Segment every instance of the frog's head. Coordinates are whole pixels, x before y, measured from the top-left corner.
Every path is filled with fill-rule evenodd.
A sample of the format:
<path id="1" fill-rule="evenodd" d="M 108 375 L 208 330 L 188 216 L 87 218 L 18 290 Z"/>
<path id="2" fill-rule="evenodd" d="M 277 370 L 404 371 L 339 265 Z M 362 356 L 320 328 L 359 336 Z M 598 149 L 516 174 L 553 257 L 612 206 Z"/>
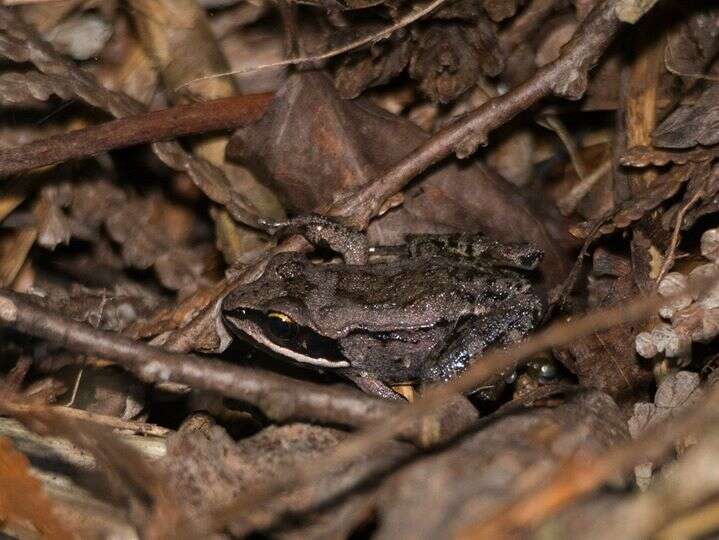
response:
<path id="1" fill-rule="evenodd" d="M 283 253 L 273 257 L 260 278 L 231 292 L 222 302 L 222 313 L 227 325 L 240 337 L 276 355 L 302 363 L 327 368 L 349 367 L 347 359 L 343 357 L 336 339 L 322 334 L 312 322 L 306 300 L 313 285 L 306 277 L 307 260 L 301 255 L 294 253 Z"/>

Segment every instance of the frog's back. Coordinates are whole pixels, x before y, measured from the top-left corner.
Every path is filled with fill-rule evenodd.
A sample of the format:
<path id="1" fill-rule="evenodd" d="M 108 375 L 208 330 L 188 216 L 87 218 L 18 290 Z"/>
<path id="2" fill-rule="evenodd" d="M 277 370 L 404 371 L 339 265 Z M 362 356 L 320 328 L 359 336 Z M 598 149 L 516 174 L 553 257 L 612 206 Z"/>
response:
<path id="1" fill-rule="evenodd" d="M 325 324 L 330 320 L 336 334 L 357 327 L 378 332 L 388 327 L 409 329 L 430 326 L 442 320 L 453 321 L 466 314 L 482 314 L 498 302 L 528 287 L 528 283 L 513 272 L 504 273 L 435 257 L 421 259 L 405 259 L 395 262 L 360 266 L 334 265 L 318 270 L 308 277 L 315 285 L 316 294 L 308 300 L 312 311 L 322 314 Z"/>

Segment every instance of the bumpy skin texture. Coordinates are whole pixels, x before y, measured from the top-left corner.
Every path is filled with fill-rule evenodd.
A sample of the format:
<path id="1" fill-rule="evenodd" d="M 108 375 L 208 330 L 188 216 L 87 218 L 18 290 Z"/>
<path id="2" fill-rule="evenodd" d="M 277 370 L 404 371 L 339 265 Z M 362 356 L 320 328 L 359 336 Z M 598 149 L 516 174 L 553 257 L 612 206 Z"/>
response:
<path id="1" fill-rule="evenodd" d="M 485 268 L 487 272 L 492 267 L 506 267 L 527 270 L 535 270 L 543 258 L 542 251 L 527 243 L 503 243 L 481 234 L 475 233 L 455 233 L 439 235 L 410 235 L 407 239 L 407 247 L 410 255 L 415 258 L 435 256 L 450 257 L 459 257 L 479 268 Z"/>
<path id="2" fill-rule="evenodd" d="M 529 279 L 507 265 L 534 268 L 542 256 L 536 249 L 519 245 L 509 246 L 505 255 L 497 242 L 478 236 L 475 244 L 468 235 L 449 235 L 427 239 L 411 239 L 409 248 L 417 256 L 380 264 L 312 264 L 302 254 L 281 253 L 271 260 L 261 278 L 232 292 L 223 302 L 223 312 L 233 328 L 246 337 L 250 333 L 242 325 L 248 311 L 255 317 L 254 331 L 265 332 L 261 316 L 279 312 L 304 329 L 302 335 L 319 335 L 336 345 L 337 367 L 353 378 L 369 377 L 389 384 L 445 380 L 464 370 L 472 357 L 492 345 L 515 342 L 534 328 L 544 312 L 543 302 L 532 292 Z M 467 252 L 470 257 L 460 256 L 459 252 Z"/>

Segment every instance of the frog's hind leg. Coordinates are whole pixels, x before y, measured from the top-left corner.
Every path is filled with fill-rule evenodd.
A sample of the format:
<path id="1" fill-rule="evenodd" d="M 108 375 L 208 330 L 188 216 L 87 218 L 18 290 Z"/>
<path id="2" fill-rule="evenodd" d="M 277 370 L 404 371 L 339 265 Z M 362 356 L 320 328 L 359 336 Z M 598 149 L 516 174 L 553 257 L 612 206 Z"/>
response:
<path id="1" fill-rule="evenodd" d="M 542 251 L 526 242 L 519 242 L 507 243 L 498 241 L 481 233 L 449 233 L 451 234 L 417 235 L 408 235 L 407 240 L 407 248 L 412 257 L 427 256 L 461 257 L 470 261 L 475 260 L 479 263 L 510 267 L 525 270 L 532 270 L 536 268 L 541 260 L 543 255 Z"/>
<path id="2" fill-rule="evenodd" d="M 537 324 L 543 311 L 542 301 L 536 295 L 526 294 L 511 299 L 485 316 L 467 318 L 459 324 L 453 337 L 439 353 L 429 358 L 423 370 L 422 377 L 423 382 L 441 382 L 446 381 L 460 374 L 471 366 L 476 356 L 484 354 L 488 348 L 497 345 L 508 345 L 523 339 Z M 511 372 L 509 369 L 507 373 L 498 373 L 495 378 L 498 382 Z"/>
<path id="3" fill-rule="evenodd" d="M 351 381 L 364 392 L 370 395 L 384 399 L 396 401 L 405 401 L 404 397 L 395 391 L 383 382 L 378 379 L 366 374 L 352 370 L 343 370 L 342 374 Z"/>

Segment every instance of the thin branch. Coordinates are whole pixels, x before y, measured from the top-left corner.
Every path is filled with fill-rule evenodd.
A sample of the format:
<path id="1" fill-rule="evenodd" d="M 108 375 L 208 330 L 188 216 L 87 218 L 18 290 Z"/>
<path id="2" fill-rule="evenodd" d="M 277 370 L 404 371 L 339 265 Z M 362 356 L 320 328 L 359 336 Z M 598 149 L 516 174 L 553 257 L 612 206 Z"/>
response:
<path id="1" fill-rule="evenodd" d="M 118 119 L 82 129 L 50 137 L 17 147 L 0 151 L 0 177 L 55 163 L 91 156 L 104 151 L 145 143 L 171 139 L 180 136 L 234 128 L 258 120 L 264 112 L 273 94 L 265 93 L 232 97 L 173 107 Z"/>
<path id="2" fill-rule="evenodd" d="M 93 424 L 101 425 L 113 429 L 129 431 L 139 434 L 158 437 L 166 437 L 172 430 L 158 425 L 140 421 L 126 420 L 116 417 L 104 415 L 81 409 L 76 409 L 65 406 L 46 406 L 52 409 L 53 414 L 74 419 L 78 419 Z M 15 413 L 31 413 L 39 409 L 47 408 L 45 406 L 15 404 L 12 409 Z"/>
<path id="3" fill-rule="evenodd" d="M 587 169 L 581 156 L 575 140 L 568 131 L 566 127 L 559 117 L 552 114 L 548 114 L 543 119 L 551 130 L 554 131 L 564 146 L 569 156 L 576 173 L 580 180 L 584 180 L 587 175 Z"/>
<path id="4" fill-rule="evenodd" d="M 572 268 L 561 286 L 557 291 L 550 295 L 550 308 L 544 320 L 548 320 L 547 317 L 551 317 L 557 309 L 564 311 L 565 305 L 576 284 L 581 272 L 590 247 L 600 236 L 601 229 L 606 222 L 614 215 L 614 211 L 610 211 L 601 217 L 596 219 L 586 237 L 579 253 L 576 258 Z"/>
<path id="5" fill-rule="evenodd" d="M 216 360 L 169 352 L 133 340 L 122 335 L 95 329 L 89 325 L 47 311 L 31 301 L 29 297 L 0 289 L 0 324 L 30 335 L 48 340 L 74 352 L 100 356 L 113 361 L 142 380 L 151 383 L 172 382 L 185 384 L 197 389 L 211 391 L 255 405 L 274 421 L 307 420 L 353 426 L 358 426 L 387 417 L 400 407 L 393 402 L 378 400 L 346 386 L 330 386 L 301 381 L 270 372 L 251 369 Z"/>
<path id="6" fill-rule="evenodd" d="M 661 268 L 656 280 L 657 287 L 667 273 L 672 267 L 675 261 L 677 247 L 681 238 L 681 230 L 686 213 L 701 199 L 704 194 L 704 189 L 700 188 L 692 196 L 681 208 L 678 212 L 675 220 L 675 224 L 669 247 L 667 248 Z"/>
<path id="7" fill-rule="evenodd" d="M 560 198 L 557 205 L 564 216 L 568 215 L 575 211 L 577 206 L 592 189 L 601 178 L 611 171 L 613 163 L 609 158 L 588 175 L 582 178 L 578 183 L 574 185 L 568 193 Z"/>
<path id="8" fill-rule="evenodd" d="M 610 44 L 622 25 L 614 11 L 618 0 L 604 0 L 589 14 L 557 60 L 541 68 L 530 78 L 506 94 L 490 100 L 437 133 L 391 168 L 359 191 L 334 204 L 323 212 L 343 219 L 350 224 L 364 228 L 379 211 L 387 199 L 397 193 L 414 178 L 431 166 L 455 153 L 460 157 L 468 157 L 481 145 L 486 144 L 488 134 L 542 99 L 552 94 L 571 99 L 579 99 L 586 90 L 589 70 L 593 67 Z"/>

